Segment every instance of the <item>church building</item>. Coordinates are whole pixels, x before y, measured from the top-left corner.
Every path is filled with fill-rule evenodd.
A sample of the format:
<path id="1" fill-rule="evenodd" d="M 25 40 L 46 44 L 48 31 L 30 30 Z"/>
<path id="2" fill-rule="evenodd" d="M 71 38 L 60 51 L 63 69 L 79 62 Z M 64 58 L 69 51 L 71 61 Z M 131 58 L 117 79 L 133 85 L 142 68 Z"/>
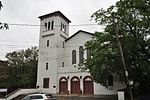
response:
<path id="1" fill-rule="evenodd" d="M 39 17 L 40 21 L 40 27 L 39 48 L 38 66 L 37 75 L 37 87 L 47 91 L 50 93 L 71 94 L 102 94 L 106 95 L 117 94 L 117 90 L 122 88 L 125 86 L 122 84 L 117 82 L 113 82 L 108 88 L 106 88 L 99 84 L 94 82 L 91 77 L 89 72 L 87 71 L 81 71 L 80 68 L 79 64 L 84 62 L 84 60 L 90 56 L 90 52 L 89 50 L 85 50 L 84 44 L 88 41 L 90 40 L 93 35 L 92 33 L 81 30 L 77 31 L 76 33 L 69 37 L 69 23 L 71 23 L 71 21 L 63 14 L 59 11 L 57 11 Z"/>

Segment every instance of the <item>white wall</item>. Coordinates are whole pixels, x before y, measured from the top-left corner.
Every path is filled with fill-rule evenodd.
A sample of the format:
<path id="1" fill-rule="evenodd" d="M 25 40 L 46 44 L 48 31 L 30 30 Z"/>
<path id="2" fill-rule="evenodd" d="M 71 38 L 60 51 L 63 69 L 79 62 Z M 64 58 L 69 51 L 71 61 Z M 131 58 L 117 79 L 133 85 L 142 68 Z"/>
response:
<path id="1" fill-rule="evenodd" d="M 39 47 L 39 52 L 38 65 L 37 82 L 37 86 L 40 86 L 38 87 L 43 88 L 43 78 L 49 78 L 49 91 L 50 89 L 52 93 L 56 93 L 57 90 L 56 89 L 58 85 L 57 81 L 58 75 L 58 66 L 61 66 L 62 62 L 64 62 L 64 60 L 63 59 L 59 59 L 59 56 L 64 55 L 64 49 L 62 44 L 63 44 L 62 42 L 66 40 L 64 39 L 67 39 L 69 35 L 69 26 L 67 22 L 62 18 L 59 16 L 55 16 L 55 15 L 48 18 L 44 18 L 46 19 L 41 20 L 40 34 Z M 45 22 L 52 22 L 50 21 L 54 21 L 54 30 L 50 30 L 46 31 L 45 26 Z M 67 28 L 66 33 L 65 33 L 60 30 L 61 28 L 61 22 L 66 25 L 67 25 Z M 47 44 L 47 40 L 49 40 L 49 47 L 47 47 L 46 42 Z M 46 70 L 46 63 L 48 63 L 48 70 Z M 56 86 L 56 88 L 53 87 Z"/>
<path id="2" fill-rule="evenodd" d="M 67 56 L 65 60 L 66 60 L 65 63 L 65 67 L 72 67 L 75 65 L 72 65 L 72 50 L 76 50 L 77 57 L 77 61 L 76 66 L 78 66 L 79 62 L 79 46 L 84 46 L 84 45 L 86 42 L 87 41 L 91 39 L 92 35 L 85 33 L 81 33 L 83 32 L 79 33 L 65 43 L 65 53 Z M 85 58 L 86 57 L 86 53 L 84 53 Z"/>

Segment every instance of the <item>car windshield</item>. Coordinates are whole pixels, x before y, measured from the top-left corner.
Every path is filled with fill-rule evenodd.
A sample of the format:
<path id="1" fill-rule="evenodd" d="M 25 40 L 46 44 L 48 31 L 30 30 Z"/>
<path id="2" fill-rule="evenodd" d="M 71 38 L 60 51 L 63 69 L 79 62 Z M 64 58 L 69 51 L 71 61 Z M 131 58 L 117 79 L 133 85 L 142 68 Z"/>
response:
<path id="1" fill-rule="evenodd" d="M 44 98 L 40 95 L 35 95 L 30 97 L 32 99 L 42 99 Z"/>
<path id="2" fill-rule="evenodd" d="M 31 97 L 27 96 L 22 99 L 23 100 L 30 100 L 30 98 Z"/>

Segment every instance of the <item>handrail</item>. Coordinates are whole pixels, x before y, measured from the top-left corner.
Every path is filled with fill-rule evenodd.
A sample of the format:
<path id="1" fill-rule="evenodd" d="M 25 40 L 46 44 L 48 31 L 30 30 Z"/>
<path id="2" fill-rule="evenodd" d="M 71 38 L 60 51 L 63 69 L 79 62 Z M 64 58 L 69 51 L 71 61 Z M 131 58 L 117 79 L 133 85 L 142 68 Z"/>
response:
<path id="1" fill-rule="evenodd" d="M 21 90 L 21 88 L 19 88 L 14 91 L 5 96 L 5 98 L 6 98 L 12 95 Z"/>

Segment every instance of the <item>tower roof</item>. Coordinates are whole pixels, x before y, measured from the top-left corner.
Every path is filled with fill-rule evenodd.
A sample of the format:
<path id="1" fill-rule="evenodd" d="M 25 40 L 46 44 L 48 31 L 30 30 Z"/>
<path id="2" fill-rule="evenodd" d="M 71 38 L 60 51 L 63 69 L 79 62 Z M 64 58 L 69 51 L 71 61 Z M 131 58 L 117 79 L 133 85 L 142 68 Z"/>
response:
<path id="1" fill-rule="evenodd" d="M 63 18 L 69 23 L 71 22 L 68 18 L 59 11 L 57 11 L 44 15 L 37 17 L 40 18 L 42 21 L 42 19 L 53 16 L 61 16 Z"/>

